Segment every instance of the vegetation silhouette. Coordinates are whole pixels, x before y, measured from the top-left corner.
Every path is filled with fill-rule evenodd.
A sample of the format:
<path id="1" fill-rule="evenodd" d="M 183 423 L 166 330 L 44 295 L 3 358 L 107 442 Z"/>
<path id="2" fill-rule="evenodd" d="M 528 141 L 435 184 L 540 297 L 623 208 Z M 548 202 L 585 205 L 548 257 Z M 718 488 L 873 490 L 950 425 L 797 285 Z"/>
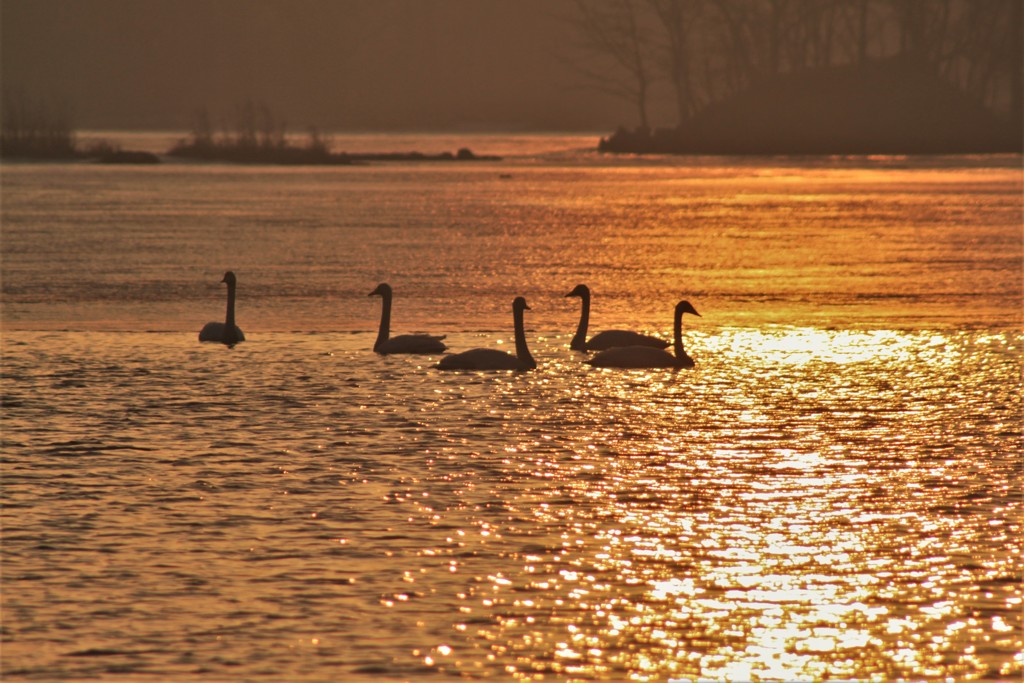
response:
<path id="1" fill-rule="evenodd" d="M 235 163 L 290 165 L 348 165 L 373 162 L 498 161 L 500 156 L 478 155 L 468 148 L 434 154 L 418 152 L 387 152 L 354 154 L 331 151 L 332 140 L 315 127 L 309 127 L 306 144 L 296 144 L 289 139 L 285 123 L 277 118 L 267 106 L 247 102 L 238 107 L 234 127 L 219 134 L 214 134 L 208 113 L 203 108 L 195 115 L 192 129 L 188 137 L 179 141 L 166 152 L 167 156 L 203 161 L 223 161 Z M 68 106 L 31 100 L 22 90 L 5 90 L 3 97 L 3 122 L 0 131 L 0 157 L 11 159 L 44 160 L 88 160 L 110 164 L 154 164 L 162 162 L 160 156 L 147 151 L 127 150 L 103 139 L 84 146 L 77 142 Z"/>
<path id="2" fill-rule="evenodd" d="M 150 164 L 160 162 L 156 155 L 147 152 L 123 150 L 117 145 L 101 140 L 84 147 L 77 142 L 69 106 L 65 103 L 32 99 L 24 89 L 11 89 L 3 90 L 2 128 L 0 126 L 0 157 L 10 159 L 59 160 L 94 160 L 104 163 Z"/>
<path id="3" fill-rule="evenodd" d="M 575 46 L 574 66 L 583 84 L 629 103 L 636 115 L 636 127 L 623 126 L 599 145 L 603 151 L 637 153 L 788 154 L 957 153 L 1021 152 L 1024 111 L 1024 4 L 1019 0 L 909 2 L 902 0 L 824 0 L 789 2 L 770 0 L 627 0 L 605 3 L 572 0 L 573 11 L 564 17 Z M 660 130 L 650 123 L 653 110 L 675 119 Z"/>
<path id="4" fill-rule="evenodd" d="M 292 165 L 350 165 L 360 163 L 383 161 L 453 161 L 500 160 L 500 156 L 478 156 L 466 147 L 454 153 L 446 152 L 432 155 L 418 152 L 351 153 L 331 151 L 332 140 L 315 127 L 309 127 L 307 141 L 303 146 L 290 141 L 285 122 L 277 117 L 268 106 L 248 101 L 236 107 L 235 124 L 219 134 L 215 133 L 207 109 L 201 108 L 195 115 L 189 137 L 180 141 L 167 152 L 168 156 L 208 161 L 225 161 L 239 163 Z"/>
<path id="5" fill-rule="evenodd" d="M 1022 151 L 1022 127 L 1002 119 L 977 101 L 913 61 L 894 59 L 857 66 L 829 67 L 768 78 L 722 101 L 709 105 L 673 129 L 627 131 L 622 128 L 598 144 L 604 152 L 641 153 L 767 155 L 790 154 L 844 155 L 907 154 L 1016 153 Z"/>
<path id="6" fill-rule="evenodd" d="M 3 92 L 2 123 L 0 130 L 0 155 L 7 158 L 18 157 L 48 159 L 79 158 L 81 153 L 77 146 L 67 104 L 33 100 L 23 89 L 4 88 Z"/>

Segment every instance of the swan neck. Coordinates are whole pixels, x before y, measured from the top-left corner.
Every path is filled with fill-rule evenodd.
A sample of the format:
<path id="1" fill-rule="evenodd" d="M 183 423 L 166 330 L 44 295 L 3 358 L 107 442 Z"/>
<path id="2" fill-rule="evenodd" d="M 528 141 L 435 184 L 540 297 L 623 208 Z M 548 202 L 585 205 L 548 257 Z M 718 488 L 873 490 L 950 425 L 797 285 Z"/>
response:
<path id="1" fill-rule="evenodd" d="M 677 309 L 675 313 L 674 326 L 673 347 L 676 358 L 680 360 L 686 358 L 685 350 L 682 339 L 682 324 L 683 310 Z"/>
<path id="2" fill-rule="evenodd" d="M 524 318 L 524 311 L 517 308 L 514 312 L 515 346 L 517 359 L 525 366 L 530 367 L 536 367 L 536 364 L 528 348 L 526 340 Z"/>
<path id="3" fill-rule="evenodd" d="M 225 326 L 228 330 L 232 330 L 235 326 L 235 308 L 236 286 L 234 282 L 227 282 L 227 294 L 226 317 Z"/>
<path id="4" fill-rule="evenodd" d="M 586 337 L 589 323 L 590 307 L 590 298 L 589 293 L 584 293 L 581 297 L 581 314 L 576 332 L 570 344 L 570 348 L 574 350 L 586 350 Z"/>
<path id="5" fill-rule="evenodd" d="M 385 292 L 382 296 L 382 303 L 381 316 L 378 334 L 374 347 L 375 350 L 388 341 L 390 332 L 390 323 L 392 300 L 390 293 Z"/>

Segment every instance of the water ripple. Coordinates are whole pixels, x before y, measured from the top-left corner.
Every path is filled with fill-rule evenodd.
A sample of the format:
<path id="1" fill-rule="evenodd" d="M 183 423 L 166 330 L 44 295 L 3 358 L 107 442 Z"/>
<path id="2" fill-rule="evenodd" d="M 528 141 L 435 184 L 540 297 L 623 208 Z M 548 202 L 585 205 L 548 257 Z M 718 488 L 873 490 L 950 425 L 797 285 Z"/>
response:
<path id="1" fill-rule="evenodd" d="M 975 331 L 915 332 L 735 328 L 693 334 L 701 364 L 691 372 L 590 370 L 557 334 L 541 338 L 537 372 L 441 374 L 420 358 L 379 358 L 367 352 L 370 335 L 273 335 L 229 351 L 168 334 L 105 335 L 13 333 L 5 338 L 4 410 L 4 622 L 5 674 L 26 678 L 140 676 L 311 680 L 494 677 L 526 680 L 541 674 L 566 679 L 958 679 L 1019 677 L 1021 661 L 1020 334 Z"/>

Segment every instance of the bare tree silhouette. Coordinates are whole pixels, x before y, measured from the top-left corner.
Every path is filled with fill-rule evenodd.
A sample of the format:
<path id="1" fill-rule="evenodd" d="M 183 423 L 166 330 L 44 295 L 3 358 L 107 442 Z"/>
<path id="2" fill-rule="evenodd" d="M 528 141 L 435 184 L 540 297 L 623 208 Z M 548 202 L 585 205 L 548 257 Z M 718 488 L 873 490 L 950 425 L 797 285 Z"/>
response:
<path id="1" fill-rule="evenodd" d="M 893 57 L 935 73 L 1002 116 L 1020 121 L 1024 75 L 1022 0 L 797 0 L 610 0 L 601 3 L 575 0 L 571 22 L 584 56 L 577 69 L 588 86 L 635 103 L 641 130 L 651 128 L 648 112 L 655 83 L 669 83 L 680 123 L 705 108 L 771 77 L 813 68 L 864 64 Z"/>
<path id="2" fill-rule="evenodd" d="M 72 158 L 80 155 L 71 121 L 71 107 L 65 102 L 34 99 L 22 88 L 5 88 L 2 95 L 2 124 L 0 128 L 0 155 L 7 157 Z"/>
<path id="3" fill-rule="evenodd" d="M 606 3 L 595 3 L 584 0 L 575 0 L 575 15 L 571 21 L 578 38 L 577 46 L 584 58 L 572 61 L 574 67 L 590 87 L 631 103 L 635 107 L 641 129 L 648 130 L 650 126 L 648 110 L 650 94 L 658 71 L 655 65 L 653 29 L 649 16 L 639 0 L 612 0 Z"/>

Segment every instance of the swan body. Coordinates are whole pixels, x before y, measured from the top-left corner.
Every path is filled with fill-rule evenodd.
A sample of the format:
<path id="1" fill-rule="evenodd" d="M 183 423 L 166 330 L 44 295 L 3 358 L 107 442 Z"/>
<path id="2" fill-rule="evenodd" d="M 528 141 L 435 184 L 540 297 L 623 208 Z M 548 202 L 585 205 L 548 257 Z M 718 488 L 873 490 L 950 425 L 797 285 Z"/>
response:
<path id="1" fill-rule="evenodd" d="M 199 333 L 199 342 L 218 342 L 231 346 L 245 340 L 243 332 L 235 323 L 235 305 L 236 277 L 232 271 L 227 271 L 221 282 L 227 284 L 227 305 L 225 322 L 208 322 Z"/>
<path id="2" fill-rule="evenodd" d="M 442 370 L 529 370 L 536 367 L 536 363 L 528 349 L 525 336 L 524 311 L 529 309 L 524 297 L 517 297 L 513 302 L 513 312 L 516 354 L 514 355 L 498 350 L 479 348 L 445 356 L 435 367 Z"/>
<path id="3" fill-rule="evenodd" d="M 674 354 L 664 349 L 654 348 L 649 346 L 637 345 L 613 348 L 603 351 L 585 362 L 595 367 L 632 368 L 689 368 L 695 366 L 695 362 L 684 350 L 682 339 L 682 314 L 689 313 L 701 316 L 688 301 L 681 301 L 676 305 L 674 320 Z"/>
<path id="4" fill-rule="evenodd" d="M 448 370 L 520 370 L 532 368 L 536 364 L 525 367 L 517 356 L 500 350 L 484 348 L 478 348 L 446 356 L 437 364 L 437 369 Z"/>
<path id="5" fill-rule="evenodd" d="M 664 349 L 668 347 L 670 342 L 651 336 L 627 330 L 606 330 L 595 335 L 586 342 L 585 351 L 600 351 L 622 346 L 640 346 L 657 349 Z"/>
<path id="6" fill-rule="evenodd" d="M 234 325 L 234 339 L 227 338 L 226 332 L 230 329 L 225 323 L 219 322 L 208 322 L 201 330 L 199 334 L 199 342 L 218 342 L 228 344 L 233 344 L 246 340 L 240 328 Z"/>
<path id="7" fill-rule="evenodd" d="M 390 337 L 390 319 L 393 294 L 392 289 L 388 284 L 382 283 L 368 296 L 381 296 L 383 300 L 380 324 L 377 338 L 373 348 L 374 352 L 384 355 L 393 354 L 428 354 L 441 353 L 447 349 L 446 345 L 441 341 L 445 337 L 425 334 L 409 334 Z"/>
<path id="8" fill-rule="evenodd" d="M 448 347 L 441 341 L 445 336 L 417 335 L 409 334 L 389 338 L 383 343 L 375 346 L 374 351 L 380 355 L 399 354 L 432 354 L 441 353 Z"/>
<path id="9" fill-rule="evenodd" d="M 585 285 L 581 284 L 564 296 L 569 297 L 581 297 L 582 304 L 580 320 L 575 334 L 570 343 L 570 349 L 581 351 L 601 351 L 616 347 L 641 346 L 663 349 L 669 346 L 669 342 L 656 337 L 625 330 L 609 330 L 600 332 L 592 337 L 588 341 L 586 337 L 588 328 L 590 311 L 590 289 Z"/>

